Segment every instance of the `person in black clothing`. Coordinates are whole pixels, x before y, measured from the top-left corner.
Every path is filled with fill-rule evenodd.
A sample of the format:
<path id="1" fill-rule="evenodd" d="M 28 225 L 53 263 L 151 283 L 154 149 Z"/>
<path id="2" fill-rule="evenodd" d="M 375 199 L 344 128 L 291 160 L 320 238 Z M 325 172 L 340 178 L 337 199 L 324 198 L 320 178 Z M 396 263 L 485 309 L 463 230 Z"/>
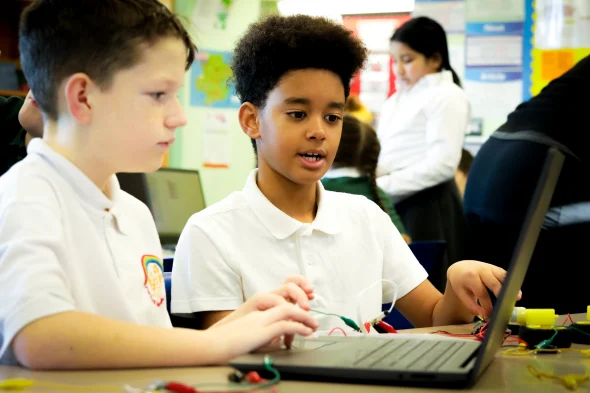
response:
<path id="1" fill-rule="evenodd" d="M 27 154 L 26 147 L 31 139 L 35 137 L 41 137 L 43 133 L 43 121 L 41 113 L 38 108 L 33 96 L 30 92 L 26 99 L 15 97 L 0 97 L 0 176 L 6 172 L 16 163 L 23 159 Z"/>
<path id="2" fill-rule="evenodd" d="M 590 239 L 590 131 L 587 93 L 590 89 L 590 55 L 544 88 L 539 95 L 520 105 L 508 117 L 507 122 L 498 129 L 481 148 L 472 165 L 465 192 L 464 211 L 468 227 L 467 258 L 485 261 L 507 269 L 516 244 L 527 209 L 543 166 L 547 151 L 552 146 L 559 148 L 567 156 L 522 289 L 523 297 L 518 305 L 530 308 L 554 308 L 559 314 L 585 312 L 590 302 L 590 291 L 586 290 L 587 277 L 586 273 L 590 259 L 588 243 Z"/>

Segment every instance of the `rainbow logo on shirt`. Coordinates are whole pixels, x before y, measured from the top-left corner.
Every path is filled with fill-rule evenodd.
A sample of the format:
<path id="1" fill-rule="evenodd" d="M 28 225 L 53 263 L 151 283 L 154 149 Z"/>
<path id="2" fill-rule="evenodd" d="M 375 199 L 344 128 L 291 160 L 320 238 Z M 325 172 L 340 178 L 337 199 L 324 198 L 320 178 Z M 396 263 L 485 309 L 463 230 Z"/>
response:
<path id="1" fill-rule="evenodd" d="M 165 291 L 165 286 L 163 274 L 163 264 L 161 259 L 152 255 L 144 255 L 141 260 L 144 274 L 144 285 L 153 303 L 159 307 L 164 302 L 166 294 Z"/>

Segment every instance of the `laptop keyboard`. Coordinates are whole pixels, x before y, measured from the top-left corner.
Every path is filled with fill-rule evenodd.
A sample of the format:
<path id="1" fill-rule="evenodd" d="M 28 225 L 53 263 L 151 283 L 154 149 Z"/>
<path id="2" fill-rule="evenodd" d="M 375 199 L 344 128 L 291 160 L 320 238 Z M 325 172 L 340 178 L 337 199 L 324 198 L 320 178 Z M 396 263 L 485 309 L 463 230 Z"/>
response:
<path id="1" fill-rule="evenodd" d="M 378 340 L 370 345 L 364 342 L 364 347 L 351 351 L 347 364 L 352 365 L 356 368 L 380 369 L 393 370 L 417 370 L 432 371 L 437 370 L 466 343 L 453 341 L 432 341 L 410 340 L 396 340 Z"/>

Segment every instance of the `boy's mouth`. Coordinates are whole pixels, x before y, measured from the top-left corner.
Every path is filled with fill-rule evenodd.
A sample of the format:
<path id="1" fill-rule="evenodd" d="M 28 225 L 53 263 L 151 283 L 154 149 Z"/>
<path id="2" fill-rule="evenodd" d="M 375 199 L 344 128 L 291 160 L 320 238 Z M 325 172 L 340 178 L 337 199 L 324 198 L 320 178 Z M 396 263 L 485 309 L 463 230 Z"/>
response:
<path id="1" fill-rule="evenodd" d="M 324 156 L 320 154 L 308 153 L 303 153 L 298 155 L 307 161 L 314 162 L 322 160 L 324 157 Z"/>
<path id="2" fill-rule="evenodd" d="M 302 153 L 298 154 L 300 158 L 300 162 L 303 167 L 309 170 L 317 170 L 323 168 L 325 163 L 326 153 L 323 149 L 314 149 L 312 150 L 308 150 Z"/>

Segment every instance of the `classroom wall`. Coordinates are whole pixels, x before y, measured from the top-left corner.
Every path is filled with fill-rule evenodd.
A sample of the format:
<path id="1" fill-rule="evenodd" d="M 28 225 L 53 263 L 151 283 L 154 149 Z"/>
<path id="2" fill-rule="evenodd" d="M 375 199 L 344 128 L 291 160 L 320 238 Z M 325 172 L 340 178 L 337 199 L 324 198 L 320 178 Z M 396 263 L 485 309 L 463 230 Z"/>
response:
<path id="1" fill-rule="evenodd" d="M 204 166 L 204 148 L 211 150 L 211 138 L 205 143 L 206 116 L 212 112 L 209 107 L 191 105 L 191 89 L 196 89 L 190 70 L 186 75 L 185 87 L 180 93 L 180 99 L 187 117 L 187 126 L 177 131 L 176 141 L 170 152 L 169 167 L 200 170 L 206 203 L 210 205 L 222 199 L 234 191 L 242 189 L 248 175 L 255 165 L 254 156 L 249 138 L 242 132 L 237 119 L 238 109 L 214 109 L 215 113 L 221 113 L 228 121 L 227 136 L 221 139 L 222 146 L 216 146 L 221 153 L 230 155 L 229 168 L 212 168 Z M 207 21 L 193 15 L 198 2 L 206 2 L 199 5 L 209 11 L 228 0 L 176 0 L 174 6 L 177 13 L 190 21 L 190 31 L 202 53 L 209 50 L 224 51 L 232 51 L 236 41 L 243 35 L 249 25 L 258 20 L 261 11 L 260 0 L 231 0 L 225 29 L 211 29 Z"/>

